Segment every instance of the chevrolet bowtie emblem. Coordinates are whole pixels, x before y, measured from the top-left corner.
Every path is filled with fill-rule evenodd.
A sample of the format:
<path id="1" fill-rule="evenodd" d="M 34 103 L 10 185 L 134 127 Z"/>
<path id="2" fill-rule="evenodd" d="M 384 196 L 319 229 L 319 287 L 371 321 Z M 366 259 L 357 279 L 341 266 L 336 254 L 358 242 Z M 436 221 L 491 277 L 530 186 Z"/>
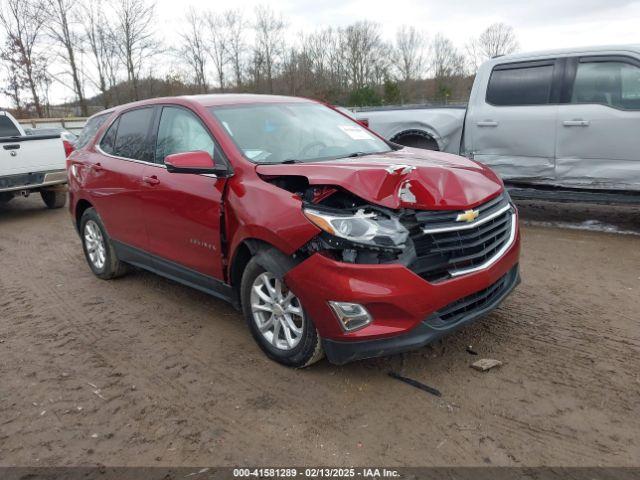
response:
<path id="1" fill-rule="evenodd" d="M 465 212 L 458 215 L 456 219 L 457 222 L 471 222 L 475 220 L 479 215 L 479 212 L 476 210 L 466 210 Z"/>

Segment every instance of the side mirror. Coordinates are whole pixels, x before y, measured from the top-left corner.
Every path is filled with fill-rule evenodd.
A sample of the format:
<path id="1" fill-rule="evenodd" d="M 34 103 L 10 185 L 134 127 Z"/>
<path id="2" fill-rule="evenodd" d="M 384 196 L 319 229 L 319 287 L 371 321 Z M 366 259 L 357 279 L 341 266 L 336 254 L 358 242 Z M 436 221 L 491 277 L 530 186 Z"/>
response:
<path id="1" fill-rule="evenodd" d="M 179 153 L 168 155 L 165 159 L 165 165 L 168 172 L 173 173 L 208 174 L 214 174 L 224 176 L 227 174 L 227 168 L 224 166 L 217 166 L 209 153 L 204 151 L 193 151 L 189 152 Z"/>

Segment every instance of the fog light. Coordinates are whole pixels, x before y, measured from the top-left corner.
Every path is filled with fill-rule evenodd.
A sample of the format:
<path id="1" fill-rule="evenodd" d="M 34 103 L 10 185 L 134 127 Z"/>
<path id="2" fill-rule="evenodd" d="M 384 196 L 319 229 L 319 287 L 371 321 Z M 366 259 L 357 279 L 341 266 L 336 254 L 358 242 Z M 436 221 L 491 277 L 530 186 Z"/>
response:
<path id="1" fill-rule="evenodd" d="M 361 328 L 369 324 L 372 320 L 371 316 L 364 306 L 355 303 L 328 301 L 329 304 L 339 320 L 344 330 L 349 331 L 353 331 Z"/>

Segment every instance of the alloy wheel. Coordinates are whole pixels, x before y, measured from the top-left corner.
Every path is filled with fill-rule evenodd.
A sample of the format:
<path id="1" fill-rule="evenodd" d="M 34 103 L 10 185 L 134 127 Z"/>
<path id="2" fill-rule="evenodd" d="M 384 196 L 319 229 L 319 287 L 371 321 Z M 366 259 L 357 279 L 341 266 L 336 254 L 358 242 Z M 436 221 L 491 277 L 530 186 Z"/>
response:
<path id="1" fill-rule="evenodd" d="M 281 350 L 291 350 L 298 345 L 304 333 L 305 321 L 304 313 L 299 300 L 286 286 L 282 281 L 269 272 L 264 272 L 257 276 L 252 285 L 250 301 L 253 319 L 259 331 L 266 341 L 274 347 Z"/>
<path id="2" fill-rule="evenodd" d="M 96 269 L 100 270 L 104 267 L 106 260 L 106 249 L 103 236 L 99 226 L 94 220 L 88 220 L 85 225 L 84 230 L 84 241 L 88 256 L 91 262 Z"/>

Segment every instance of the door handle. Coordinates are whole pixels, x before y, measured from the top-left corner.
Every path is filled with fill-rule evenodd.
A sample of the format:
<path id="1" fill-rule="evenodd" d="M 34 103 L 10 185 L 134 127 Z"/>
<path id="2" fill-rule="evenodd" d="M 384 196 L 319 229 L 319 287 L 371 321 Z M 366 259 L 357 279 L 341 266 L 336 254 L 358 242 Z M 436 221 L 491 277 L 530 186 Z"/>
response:
<path id="1" fill-rule="evenodd" d="M 486 120 L 484 121 L 478 121 L 477 124 L 478 127 L 497 127 L 499 122 L 491 120 Z"/>
<path id="2" fill-rule="evenodd" d="M 143 182 L 153 186 L 158 184 L 161 182 L 160 181 L 155 174 L 151 176 L 144 176 L 143 178 Z"/>
<path id="3" fill-rule="evenodd" d="M 587 120 L 577 119 L 573 119 L 575 120 L 567 120 L 563 121 L 563 125 L 569 127 L 577 126 L 581 127 L 585 127 L 589 126 L 590 122 Z"/>
<path id="4" fill-rule="evenodd" d="M 20 145 L 18 144 L 13 144 L 9 145 L 4 145 L 3 148 L 5 150 L 15 150 L 20 149 Z"/>

